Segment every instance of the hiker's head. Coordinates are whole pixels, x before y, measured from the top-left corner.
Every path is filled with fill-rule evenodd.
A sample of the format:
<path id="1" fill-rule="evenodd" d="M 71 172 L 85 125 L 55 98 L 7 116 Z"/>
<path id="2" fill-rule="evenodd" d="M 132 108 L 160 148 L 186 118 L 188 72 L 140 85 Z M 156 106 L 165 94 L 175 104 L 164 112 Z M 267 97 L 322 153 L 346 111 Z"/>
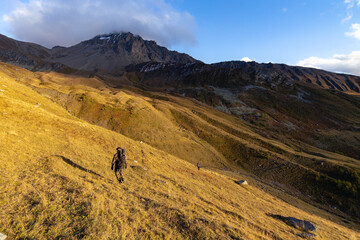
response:
<path id="1" fill-rule="evenodd" d="M 115 149 L 119 152 L 121 152 L 122 148 L 120 147 L 118 147 Z"/>

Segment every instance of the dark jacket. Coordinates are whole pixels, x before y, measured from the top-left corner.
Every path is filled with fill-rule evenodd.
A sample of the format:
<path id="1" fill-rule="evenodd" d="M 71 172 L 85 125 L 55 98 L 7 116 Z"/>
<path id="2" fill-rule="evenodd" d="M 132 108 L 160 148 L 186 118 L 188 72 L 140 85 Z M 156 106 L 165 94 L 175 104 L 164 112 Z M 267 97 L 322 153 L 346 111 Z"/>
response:
<path id="1" fill-rule="evenodd" d="M 124 154 L 119 151 L 117 151 L 113 158 L 112 163 L 111 169 L 116 171 L 118 170 L 127 168 L 127 163 L 125 154 Z M 114 168 L 115 166 L 115 170 Z"/>

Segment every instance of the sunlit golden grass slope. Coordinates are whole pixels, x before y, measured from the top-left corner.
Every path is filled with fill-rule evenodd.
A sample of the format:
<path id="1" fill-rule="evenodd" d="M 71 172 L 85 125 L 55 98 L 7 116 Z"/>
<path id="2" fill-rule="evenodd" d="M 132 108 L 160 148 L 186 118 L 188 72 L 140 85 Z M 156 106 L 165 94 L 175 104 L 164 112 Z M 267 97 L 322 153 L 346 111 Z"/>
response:
<path id="1" fill-rule="evenodd" d="M 217 166 L 221 166 L 218 159 L 225 159 L 210 144 L 200 139 L 194 134 L 181 128 L 172 119 L 168 104 L 153 98 L 140 95 L 128 90 L 122 90 L 111 88 L 96 78 L 82 78 L 78 76 L 72 76 L 54 73 L 35 73 L 34 75 L 22 82 L 30 85 L 43 95 L 49 98 L 69 110 L 72 114 L 97 125 L 119 132 L 133 139 L 145 142 L 157 148 L 194 163 L 198 161 L 211 163 Z"/>
<path id="2" fill-rule="evenodd" d="M 129 90 L 111 88 L 99 79 L 60 74 L 52 72 L 48 73 L 39 72 L 33 73 L 7 65 L 6 70 L 7 74 L 16 78 L 21 82 L 29 86 L 67 109 L 73 114 L 92 123 L 117 131 L 133 139 L 141 140 L 174 155 L 193 163 L 200 161 L 210 166 L 222 166 L 219 162 L 227 162 L 226 158 L 210 144 L 197 135 L 187 129 L 182 128 L 181 124 L 177 124 L 173 116 L 175 110 L 195 122 L 200 123 L 209 129 L 218 131 L 225 135 L 237 135 L 233 132 L 241 134 L 238 140 L 250 147 L 276 153 L 268 146 L 272 146 L 294 154 L 294 148 L 286 144 L 263 137 L 255 133 L 253 129 L 240 120 L 221 112 L 215 111 L 208 107 L 190 100 L 160 93 L 152 94 L 145 92 L 137 93 L 139 89 Z M 358 162 L 351 158 L 314 148 L 310 146 L 305 146 L 311 151 L 321 152 L 327 159 L 297 151 L 297 155 L 343 164 L 358 168 Z"/>
<path id="3" fill-rule="evenodd" d="M 311 221 L 317 225 L 318 239 L 358 239 L 360 234 L 319 217 L 304 212 L 251 186 L 240 186 L 234 183 L 234 179 L 206 170 L 197 170 L 194 165 L 145 144 L 130 139 L 118 133 L 88 123 L 73 116 L 61 107 L 19 82 L 20 79 L 9 77 L 6 73 L 8 65 L 1 65 L 0 80 L 0 232 L 5 233 L 11 239 L 154 239 L 297 239 L 296 234 L 301 232 L 267 215 L 278 214 L 285 216 L 292 216 Z M 125 170 L 125 183 L 119 185 L 110 169 L 110 161 L 117 146 L 125 147 L 129 161 L 129 168 Z M 32 73 L 24 71 L 19 77 L 30 78 Z"/>
<path id="4" fill-rule="evenodd" d="M 358 161 L 340 154 L 336 154 L 301 143 L 302 148 L 307 148 L 309 152 L 318 152 L 326 158 L 300 151 L 294 151 L 294 146 L 266 138 L 254 132 L 253 126 L 249 127 L 245 122 L 227 114 L 214 110 L 207 106 L 182 98 L 160 93 L 153 94 L 136 89 L 130 90 L 111 88 L 102 81 L 95 77 L 91 78 L 57 73 L 53 72 L 46 73 L 42 72 L 34 73 L 8 65 L 3 65 L 4 72 L 30 87 L 64 107 L 73 114 L 92 123 L 117 131 L 133 139 L 141 140 L 174 155 L 192 162 L 200 161 L 215 166 L 221 161 L 226 162 L 226 158 L 210 144 L 194 133 L 181 127 L 182 124 L 177 124 L 173 116 L 176 111 L 189 119 L 210 129 L 209 131 L 217 130 L 224 135 L 234 135 L 243 143 L 250 147 L 276 153 L 275 148 L 294 154 L 310 158 L 333 162 L 341 165 L 346 164 L 355 168 L 359 168 Z"/>
<path id="5" fill-rule="evenodd" d="M 318 203 L 324 209 L 346 218 L 350 215 L 354 217 L 359 216 L 360 210 L 356 197 L 357 186 L 356 181 L 347 182 L 360 168 L 359 161 L 353 158 L 314 147 L 297 140 L 283 132 L 274 133 L 274 129 L 263 126 L 252 125 L 236 117 L 217 111 L 211 107 L 191 99 L 159 92 L 144 91 L 134 87 L 112 88 L 96 77 L 82 77 L 78 75 L 68 75 L 51 72 L 28 73 L 30 77 L 20 78 L 21 82 L 30 86 L 38 92 L 67 109 L 72 114 L 93 124 L 104 127 L 122 134 L 132 139 L 145 142 L 154 147 L 191 163 L 200 162 L 201 166 L 213 169 L 227 169 L 231 171 L 243 170 L 254 175 L 274 187 L 279 188 L 312 204 Z M 21 71 L 14 68 L 8 68 L 9 76 L 17 77 Z M 344 145 L 352 146 L 351 136 L 348 140 L 344 139 Z"/>

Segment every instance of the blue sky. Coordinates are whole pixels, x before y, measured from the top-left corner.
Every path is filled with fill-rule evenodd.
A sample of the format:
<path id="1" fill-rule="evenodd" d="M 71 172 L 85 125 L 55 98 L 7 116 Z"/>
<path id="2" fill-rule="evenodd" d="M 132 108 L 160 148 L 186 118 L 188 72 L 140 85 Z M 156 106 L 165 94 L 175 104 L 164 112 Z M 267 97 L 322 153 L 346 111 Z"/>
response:
<path id="1" fill-rule="evenodd" d="M 16 39 L 34 42 L 50 47 L 57 45 L 71 45 L 100 33 L 115 31 L 130 31 L 140 35 L 147 39 L 153 39 L 173 50 L 187 53 L 194 57 L 207 63 L 234 60 L 240 60 L 246 57 L 259 62 L 271 62 L 316 67 L 339 72 L 345 72 L 360 75 L 360 0 L 225 0 L 221 1 L 159 0 L 86 0 L 33 0 L 19 1 L 0 0 L 0 33 L 7 35 Z"/>
<path id="2" fill-rule="evenodd" d="M 343 22 L 347 12 L 347 6 L 344 1 L 318 0 L 313 1 L 279 0 L 272 1 L 266 0 L 227 0 L 223 1 L 197 1 L 196 5 L 191 1 L 177 1 L 176 5 L 180 8 L 188 11 L 195 17 L 197 25 L 195 32 L 198 42 L 197 46 L 189 48 L 188 52 L 192 52 L 194 56 L 207 62 L 225 60 L 240 59 L 245 56 L 261 62 L 281 62 L 293 64 L 302 59 L 312 56 L 329 57 L 337 53 L 348 53 L 360 48 L 360 41 L 345 35 L 352 22 L 360 22 L 360 15 L 355 15 L 351 21 Z M 219 3 L 224 1 L 226 4 Z"/>

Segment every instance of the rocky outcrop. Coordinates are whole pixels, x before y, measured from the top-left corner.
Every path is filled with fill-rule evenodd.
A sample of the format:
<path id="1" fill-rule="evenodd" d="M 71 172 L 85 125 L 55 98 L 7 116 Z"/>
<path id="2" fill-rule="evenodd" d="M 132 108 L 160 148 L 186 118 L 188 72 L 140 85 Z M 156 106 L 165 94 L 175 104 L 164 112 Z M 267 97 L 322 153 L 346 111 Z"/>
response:
<path id="1" fill-rule="evenodd" d="M 272 217 L 276 219 L 278 219 L 293 227 L 303 231 L 316 231 L 316 226 L 312 223 L 308 221 L 302 220 L 292 217 L 284 217 L 280 215 L 269 215 Z"/>

